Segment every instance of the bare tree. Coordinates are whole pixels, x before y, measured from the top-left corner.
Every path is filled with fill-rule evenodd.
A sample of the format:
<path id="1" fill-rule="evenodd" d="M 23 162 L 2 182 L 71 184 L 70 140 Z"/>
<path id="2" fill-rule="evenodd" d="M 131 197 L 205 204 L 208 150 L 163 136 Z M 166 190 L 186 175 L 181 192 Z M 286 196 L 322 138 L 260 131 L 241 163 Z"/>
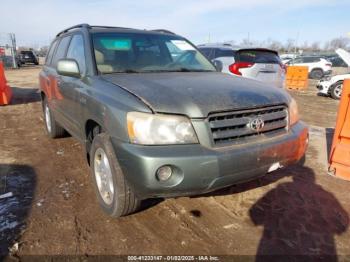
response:
<path id="1" fill-rule="evenodd" d="M 287 52 L 291 52 L 294 47 L 295 43 L 295 40 L 293 39 L 287 39 L 286 43 L 284 47 L 286 51 Z"/>
<path id="2" fill-rule="evenodd" d="M 249 40 L 251 39 L 245 38 L 243 39 L 242 40 L 240 44 L 242 46 L 247 47 L 252 46 L 252 42 Z"/>
<path id="3" fill-rule="evenodd" d="M 268 45 L 268 48 L 274 50 L 278 51 L 282 49 L 283 46 L 281 42 L 274 40 Z"/>
<path id="4" fill-rule="evenodd" d="M 320 51 L 321 50 L 320 45 L 320 43 L 318 42 L 313 42 L 310 47 L 311 51 Z"/>
<path id="5" fill-rule="evenodd" d="M 331 41 L 326 41 L 323 46 L 323 50 L 329 51 L 330 49 L 331 51 L 330 42 Z"/>
<path id="6" fill-rule="evenodd" d="M 38 55 L 44 57 L 46 56 L 48 52 L 49 46 L 42 46 L 37 53 Z"/>
<path id="7" fill-rule="evenodd" d="M 345 37 L 337 37 L 339 38 L 335 38 L 330 41 L 330 49 L 336 49 L 341 48 L 346 49 L 349 45 L 350 43 L 350 39 Z"/>
<path id="8" fill-rule="evenodd" d="M 300 44 L 300 49 L 306 51 L 304 50 L 309 50 L 310 48 L 310 47 L 307 41 L 303 41 L 305 42 L 301 45 Z"/>

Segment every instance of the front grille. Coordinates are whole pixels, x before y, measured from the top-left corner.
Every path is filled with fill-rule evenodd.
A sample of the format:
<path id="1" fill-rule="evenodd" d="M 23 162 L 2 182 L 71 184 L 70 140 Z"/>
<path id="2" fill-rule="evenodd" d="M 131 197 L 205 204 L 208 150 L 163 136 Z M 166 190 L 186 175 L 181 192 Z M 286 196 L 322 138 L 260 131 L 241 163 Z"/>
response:
<path id="1" fill-rule="evenodd" d="M 249 140 L 259 139 L 263 137 L 276 135 L 287 131 L 288 125 L 288 114 L 287 107 L 283 106 L 276 106 L 272 107 L 265 107 L 265 108 L 237 111 L 223 113 L 211 114 L 208 119 L 213 139 L 215 145 L 221 145 L 243 143 Z M 259 119 L 263 120 L 264 124 L 263 128 L 258 131 L 251 128 L 251 120 Z"/>

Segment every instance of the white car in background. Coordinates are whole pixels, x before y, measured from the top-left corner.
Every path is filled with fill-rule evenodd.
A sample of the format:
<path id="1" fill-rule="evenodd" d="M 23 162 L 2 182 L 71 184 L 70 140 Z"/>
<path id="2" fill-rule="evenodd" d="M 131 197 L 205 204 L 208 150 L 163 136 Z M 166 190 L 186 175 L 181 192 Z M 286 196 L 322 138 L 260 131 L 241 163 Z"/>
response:
<path id="1" fill-rule="evenodd" d="M 321 79 L 325 76 L 330 75 L 332 72 L 332 63 L 323 57 L 319 56 L 301 56 L 287 62 L 286 65 L 289 66 L 307 66 L 309 70 L 309 77 L 312 79 Z"/>
<path id="2" fill-rule="evenodd" d="M 293 59 L 297 58 L 299 55 L 295 54 L 282 54 L 281 53 L 280 58 L 283 64 L 285 64 Z"/>
<path id="3" fill-rule="evenodd" d="M 332 98 L 336 99 L 340 99 L 342 92 L 343 84 L 344 80 L 350 78 L 350 73 L 348 74 L 336 75 L 332 77 L 328 77 L 319 81 L 317 85 L 320 94 L 326 95 L 330 95 Z M 350 53 L 342 49 L 337 49 L 336 52 L 344 61 L 349 67 L 350 65 Z"/>
<path id="4" fill-rule="evenodd" d="M 237 76 L 245 77 L 272 84 L 273 85 L 282 88 L 284 87 L 285 73 L 286 72 L 285 67 L 281 61 L 277 52 L 273 50 L 261 48 L 241 48 L 227 44 L 203 44 L 196 47 L 210 60 L 216 65 L 220 64 L 222 68 L 221 72 Z"/>

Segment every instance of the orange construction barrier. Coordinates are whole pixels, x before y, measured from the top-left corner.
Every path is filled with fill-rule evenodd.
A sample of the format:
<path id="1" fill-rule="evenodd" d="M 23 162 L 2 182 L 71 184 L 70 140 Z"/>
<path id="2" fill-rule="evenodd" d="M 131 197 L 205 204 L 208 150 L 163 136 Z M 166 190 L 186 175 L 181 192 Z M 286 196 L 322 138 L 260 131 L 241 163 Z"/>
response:
<path id="1" fill-rule="evenodd" d="M 344 81 L 341 100 L 339 106 L 336 126 L 331 149 L 329 162 L 330 164 L 329 168 L 330 174 L 343 179 L 350 181 L 350 78 Z"/>
<path id="2" fill-rule="evenodd" d="M 286 81 L 286 86 L 288 89 L 292 89 L 301 90 L 307 89 L 309 83 L 308 76 L 308 67 L 306 66 L 288 66 L 287 68 Z"/>
<path id="3" fill-rule="evenodd" d="M 12 92 L 11 88 L 7 85 L 7 82 L 5 76 L 3 63 L 0 60 L 0 105 L 5 105 L 9 104 L 12 97 Z"/>

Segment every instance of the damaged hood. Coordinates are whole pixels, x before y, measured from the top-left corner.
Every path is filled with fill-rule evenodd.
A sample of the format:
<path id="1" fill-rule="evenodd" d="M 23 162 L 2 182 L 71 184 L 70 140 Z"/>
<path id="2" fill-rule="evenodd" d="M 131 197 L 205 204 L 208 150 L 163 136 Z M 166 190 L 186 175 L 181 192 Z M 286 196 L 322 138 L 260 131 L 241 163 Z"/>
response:
<path id="1" fill-rule="evenodd" d="M 350 53 L 343 49 L 340 48 L 336 50 L 336 52 L 349 67 L 350 65 Z"/>
<path id="2" fill-rule="evenodd" d="M 275 105 L 289 102 L 289 95 L 283 90 L 257 81 L 215 72 L 206 73 L 202 72 L 188 73 L 190 72 L 183 73 L 171 72 L 169 73 L 145 73 L 115 74 L 101 75 L 102 79 L 118 86 L 128 91 L 143 100 L 155 112 L 187 115 L 192 118 L 202 118 L 207 117 L 209 113 L 229 110 L 233 110 Z"/>

